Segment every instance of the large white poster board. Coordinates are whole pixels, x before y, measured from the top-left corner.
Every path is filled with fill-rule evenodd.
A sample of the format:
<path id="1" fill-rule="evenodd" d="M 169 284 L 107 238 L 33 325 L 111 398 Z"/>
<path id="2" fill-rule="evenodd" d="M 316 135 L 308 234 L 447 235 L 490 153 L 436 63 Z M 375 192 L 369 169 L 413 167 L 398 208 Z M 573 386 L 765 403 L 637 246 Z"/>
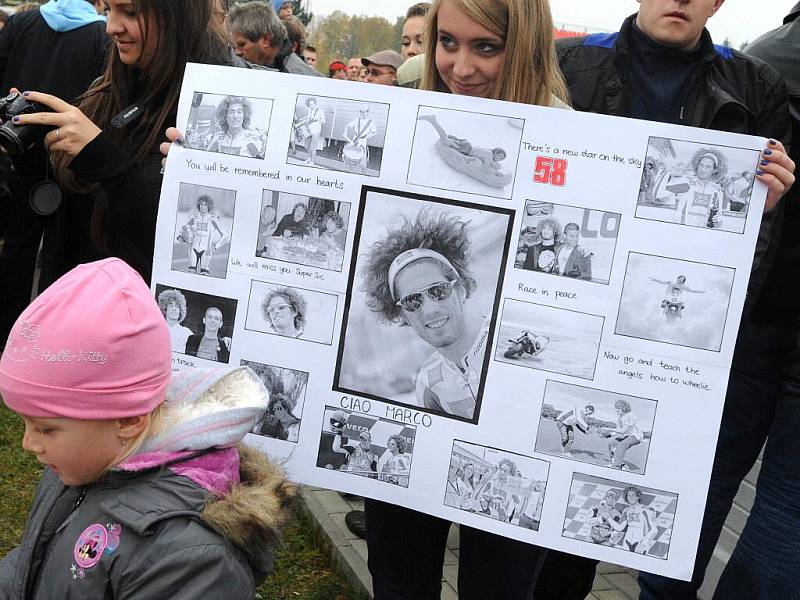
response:
<path id="1" fill-rule="evenodd" d="M 690 577 L 733 350 L 766 192 L 752 177 L 764 142 L 759 138 L 449 95 L 280 74 L 194 65 L 188 67 L 177 120 L 187 142 L 171 150 L 160 205 L 153 285 L 172 330 L 176 370 L 222 363 L 253 366 L 273 395 L 269 411 L 249 441 L 271 455 L 285 458 L 293 479 L 388 501 L 528 542 L 684 579 Z"/>

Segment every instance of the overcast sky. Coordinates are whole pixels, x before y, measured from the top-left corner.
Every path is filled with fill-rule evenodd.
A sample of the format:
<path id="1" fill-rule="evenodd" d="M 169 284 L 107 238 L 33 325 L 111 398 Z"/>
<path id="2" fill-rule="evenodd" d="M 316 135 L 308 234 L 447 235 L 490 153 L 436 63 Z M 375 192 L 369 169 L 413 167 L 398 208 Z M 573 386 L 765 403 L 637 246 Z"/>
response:
<path id="1" fill-rule="evenodd" d="M 721 43 L 727 36 L 737 48 L 742 43 L 753 40 L 761 34 L 781 24 L 783 19 L 797 0 L 727 0 L 719 11 L 709 22 L 709 29 L 715 41 Z M 582 27 L 606 30 L 616 30 L 624 18 L 637 10 L 638 4 L 635 0 L 551 0 L 551 7 L 555 21 Z M 314 13 L 323 16 L 339 9 L 349 14 L 380 15 L 393 22 L 396 17 L 404 14 L 406 9 L 417 0 L 309 0 Z"/>

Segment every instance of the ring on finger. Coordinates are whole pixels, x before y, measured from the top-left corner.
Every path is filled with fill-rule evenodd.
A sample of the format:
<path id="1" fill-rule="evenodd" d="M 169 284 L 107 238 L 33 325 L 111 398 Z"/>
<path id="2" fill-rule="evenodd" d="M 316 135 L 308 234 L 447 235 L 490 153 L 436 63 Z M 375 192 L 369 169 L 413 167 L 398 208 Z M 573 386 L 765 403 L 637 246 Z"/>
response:
<path id="1" fill-rule="evenodd" d="M 60 130 L 58 129 L 55 130 L 56 142 L 60 142 Z"/>

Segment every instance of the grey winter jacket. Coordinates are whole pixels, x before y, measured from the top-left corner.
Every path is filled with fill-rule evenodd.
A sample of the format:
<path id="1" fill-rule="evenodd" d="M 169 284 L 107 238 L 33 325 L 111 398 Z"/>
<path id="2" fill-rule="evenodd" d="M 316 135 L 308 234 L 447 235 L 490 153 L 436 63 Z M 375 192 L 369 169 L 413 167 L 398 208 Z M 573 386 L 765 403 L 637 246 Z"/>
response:
<path id="1" fill-rule="evenodd" d="M 65 485 L 48 469 L 39 484 L 22 543 L 0 562 L 0 600 L 163 600 L 252 600 L 257 582 L 272 571 L 272 548 L 281 519 L 281 508 L 292 494 L 280 470 L 256 452 L 240 446 L 242 483 L 220 501 L 189 479 L 162 468 L 139 473 L 115 472 L 82 490 L 74 508 L 49 539 L 42 539 L 42 527 L 60 496 L 77 491 Z M 38 574 L 31 571 L 39 563 Z"/>

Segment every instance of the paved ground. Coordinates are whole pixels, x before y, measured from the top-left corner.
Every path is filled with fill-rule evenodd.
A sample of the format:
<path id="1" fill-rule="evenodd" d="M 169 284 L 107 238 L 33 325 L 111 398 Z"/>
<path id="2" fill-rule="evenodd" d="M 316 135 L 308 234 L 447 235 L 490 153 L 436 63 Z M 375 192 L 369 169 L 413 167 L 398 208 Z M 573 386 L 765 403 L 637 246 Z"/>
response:
<path id="1" fill-rule="evenodd" d="M 305 508 L 317 525 L 319 538 L 327 547 L 334 561 L 356 589 L 365 590 L 371 597 L 372 581 L 366 565 L 367 555 L 366 542 L 358 538 L 349 531 L 345 524 L 344 517 L 350 510 L 363 508 L 363 501 L 345 501 L 338 492 L 319 488 L 305 487 L 302 493 Z M 635 572 L 619 566 L 600 563 L 593 590 L 586 600 L 634 600 L 638 598 L 639 589 L 635 579 Z M 458 566 L 458 530 L 454 526 L 451 530 L 445 555 L 442 600 L 457 600 L 456 586 Z"/>

